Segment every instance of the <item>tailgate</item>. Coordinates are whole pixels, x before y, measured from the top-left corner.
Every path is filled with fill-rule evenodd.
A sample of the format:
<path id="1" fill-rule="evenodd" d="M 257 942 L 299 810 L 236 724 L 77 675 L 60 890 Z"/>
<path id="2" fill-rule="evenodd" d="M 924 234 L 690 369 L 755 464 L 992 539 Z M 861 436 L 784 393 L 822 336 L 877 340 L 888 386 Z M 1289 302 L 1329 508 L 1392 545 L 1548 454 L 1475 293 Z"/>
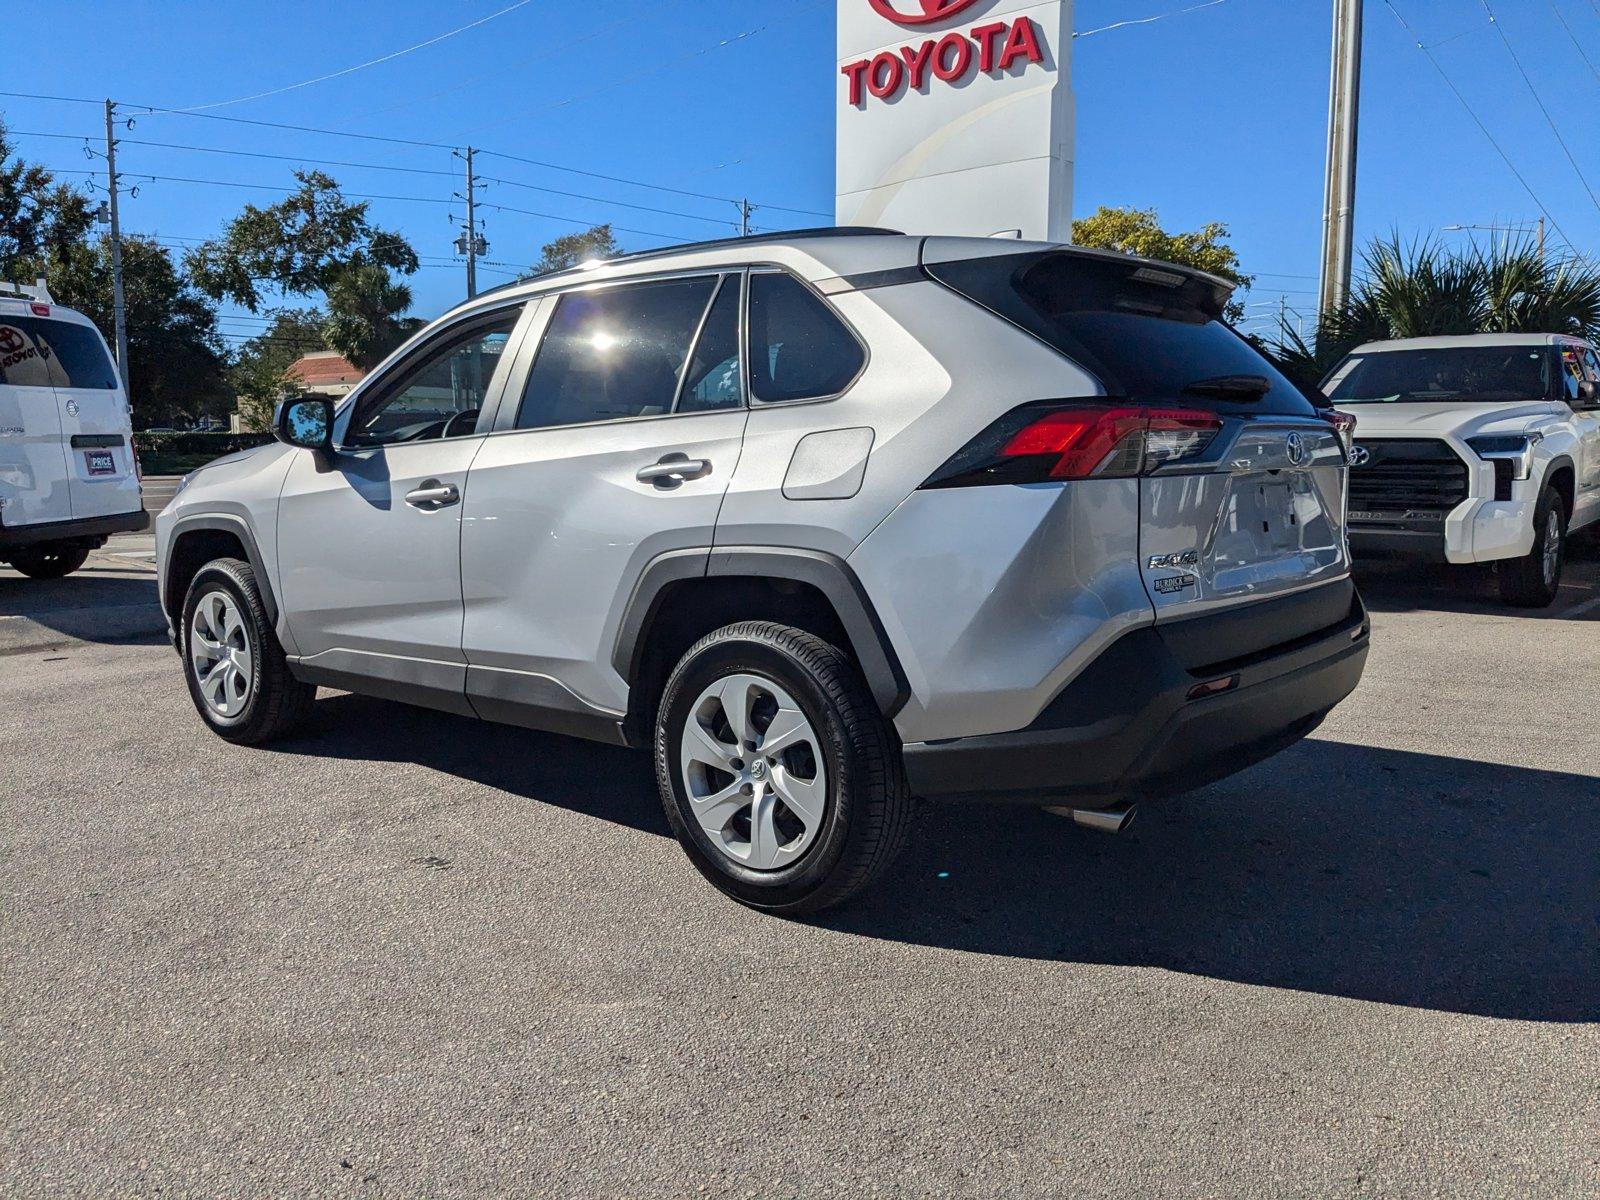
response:
<path id="1" fill-rule="evenodd" d="M 1229 420 L 1204 461 L 1149 475 L 1141 481 L 1140 557 L 1145 586 L 1160 622 L 1280 597 L 1346 577 L 1350 564 L 1344 531 L 1347 466 L 1338 435 L 1330 425 L 1315 418 Z"/>

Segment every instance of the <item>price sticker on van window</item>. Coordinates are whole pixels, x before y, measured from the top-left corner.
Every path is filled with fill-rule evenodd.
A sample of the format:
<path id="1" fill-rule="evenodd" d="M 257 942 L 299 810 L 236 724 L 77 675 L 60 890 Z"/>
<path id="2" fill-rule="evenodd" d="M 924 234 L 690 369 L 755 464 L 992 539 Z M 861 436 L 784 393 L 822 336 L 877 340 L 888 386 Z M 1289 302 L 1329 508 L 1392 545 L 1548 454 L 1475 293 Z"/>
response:
<path id="1" fill-rule="evenodd" d="M 116 468 L 114 456 L 111 451 L 86 451 L 84 456 L 86 465 L 87 473 L 92 476 L 112 475 L 116 473 Z"/>

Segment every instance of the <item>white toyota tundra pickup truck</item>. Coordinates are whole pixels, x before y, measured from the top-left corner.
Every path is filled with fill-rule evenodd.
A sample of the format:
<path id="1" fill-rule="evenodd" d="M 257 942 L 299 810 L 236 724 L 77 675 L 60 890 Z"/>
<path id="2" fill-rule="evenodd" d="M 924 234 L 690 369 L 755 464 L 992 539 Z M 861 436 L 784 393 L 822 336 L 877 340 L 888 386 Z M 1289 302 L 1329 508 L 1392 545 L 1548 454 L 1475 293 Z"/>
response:
<path id="1" fill-rule="evenodd" d="M 1346 356 L 1324 380 L 1322 388 L 1336 406 L 1358 416 L 1351 461 L 1348 533 L 1356 556 L 1411 557 L 1455 564 L 1496 562 L 1501 597 L 1512 605 L 1540 607 L 1553 603 L 1559 587 L 1568 533 L 1600 520 L 1600 355 L 1585 341 L 1557 334 L 1491 334 L 1404 339 L 1363 344 Z"/>

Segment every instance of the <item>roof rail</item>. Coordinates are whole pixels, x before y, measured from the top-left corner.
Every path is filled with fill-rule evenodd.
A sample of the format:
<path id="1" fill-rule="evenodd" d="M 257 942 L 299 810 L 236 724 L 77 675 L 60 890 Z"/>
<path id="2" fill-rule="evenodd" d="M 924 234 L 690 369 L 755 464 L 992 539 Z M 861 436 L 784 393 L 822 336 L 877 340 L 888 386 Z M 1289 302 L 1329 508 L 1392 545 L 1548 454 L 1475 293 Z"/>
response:
<path id="1" fill-rule="evenodd" d="M 609 258 L 589 260 L 580 265 L 542 274 L 533 274 L 479 291 L 473 299 L 478 299 L 537 281 L 541 282 L 586 272 L 602 266 L 643 261 L 695 251 L 805 239 L 830 237 L 904 236 L 902 230 L 863 226 L 837 226 L 808 228 L 675 244 L 653 249 L 620 254 Z"/>
<path id="2" fill-rule="evenodd" d="M 796 240 L 835 237 L 904 236 L 901 230 L 864 226 L 830 226 L 797 229 L 684 243 L 618 255 L 610 258 L 593 260 L 580 266 L 530 277 L 522 282 L 545 280 L 618 263 L 629 263 L 692 252 L 748 245 L 759 245 Z"/>
<path id="3" fill-rule="evenodd" d="M 39 276 L 35 285 L 28 285 L 0 280 L 0 295 L 13 295 L 39 303 L 50 304 L 54 303 L 44 278 Z"/>

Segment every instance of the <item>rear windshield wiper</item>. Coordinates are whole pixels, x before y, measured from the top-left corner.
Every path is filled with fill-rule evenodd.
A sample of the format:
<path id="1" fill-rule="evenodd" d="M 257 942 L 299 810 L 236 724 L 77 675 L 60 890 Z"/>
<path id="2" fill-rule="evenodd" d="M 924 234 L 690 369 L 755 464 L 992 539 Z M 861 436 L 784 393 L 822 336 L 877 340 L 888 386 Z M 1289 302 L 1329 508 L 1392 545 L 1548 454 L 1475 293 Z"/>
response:
<path id="1" fill-rule="evenodd" d="M 1197 380 L 1186 385 L 1181 389 L 1183 393 L 1247 401 L 1259 400 L 1271 391 L 1272 383 L 1266 376 L 1242 374 L 1219 376 Z"/>

